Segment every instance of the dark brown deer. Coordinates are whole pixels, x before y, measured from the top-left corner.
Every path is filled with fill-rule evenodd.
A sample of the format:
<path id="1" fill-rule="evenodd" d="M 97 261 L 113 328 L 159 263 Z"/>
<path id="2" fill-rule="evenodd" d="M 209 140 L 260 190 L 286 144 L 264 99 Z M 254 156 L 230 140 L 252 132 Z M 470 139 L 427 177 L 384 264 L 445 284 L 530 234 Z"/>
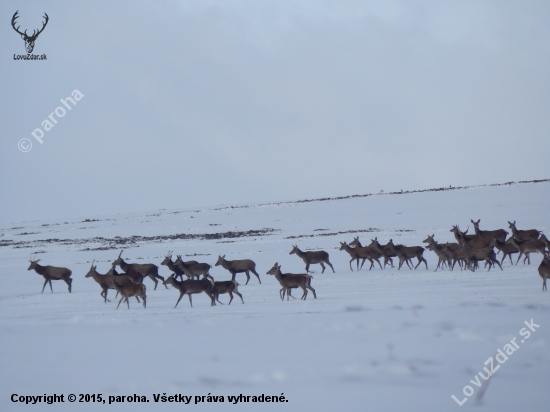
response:
<path id="1" fill-rule="evenodd" d="M 334 269 L 332 265 L 329 260 L 329 254 L 324 251 L 312 251 L 304 252 L 299 249 L 295 244 L 293 248 L 289 254 L 295 254 L 302 259 L 306 266 L 306 272 L 309 273 L 309 268 L 311 264 L 320 264 L 322 268 L 322 274 L 325 270 L 325 263 L 330 266 L 334 273 L 335 273 Z"/>
<path id="2" fill-rule="evenodd" d="M 180 291 L 180 295 L 174 307 L 175 309 L 184 295 L 188 295 L 191 307 L 192 307 L 192 299 L 191 295 L 194 294 L 203 293 L 203 292 L 209 296 L 211 300 L 211 306 L 215 306 L 215 300 L 213 295 L 212 290 L 214 286 L 214 282 L 209 279 L 205 278 L 198 280 L 193 280 L 177 281 L 174 276 L 170 276 L 164 283 L 166 285 L 170 284 Z"/>
<path id="3" fill-rule="evenodd" d="M 130 276 L 137 283 L 142 283 L 142 279 L 140 282 L 137 278 L 136 274 L 139 274 L 142 278 L 149 277 L 155 284 L 154 290 L 156 290 L 158 283 L 157 278 L 164 282 L 164 278 L 158 274 L 158 266 L 149 263 L 147 264 L 139 264 L 135 263 L 129 264 L 122 259 L 121 255 L 123 251 L 121 251 L 117 259 L 113 262 L 113 266 L 118 265 L 124 271 L 126 275 Z"/>
<path id="4" fill-rule="evenodd" d="M 539 275 L 542 277 L 543 281 L 543 285 L 542 290 L 547 292 L 546 279 L 550 278 L 550 258 L 546 256 L 543 256 L 541 263 L 538 268 Z"/>
<path id="5" fill-rule="evenodd" d="M 494 247 L 495 247 L 503 253 L 503 256 L 500 263 L 502 264 L 506 257 L 508 256 L 512 265 L 513 265 L 512 256 L 512 254 L 516 253 L 520 253 L 519 252 L 518 248 L 511 243 L 505 242 L 503 242 L 495 238 L 490 242 L 489 246 Z"/>
<path id="6" fill-rule="evenodd" d="M 465 248 L 470 250 L 477 249 L 483 249 L 488 247 L 492 240 L 492 238 L 481 238 L 477 237 L 477 235 L 472 238 L 467 235 L 468 229 L 464 232 L 458 232 L 458 239 L 459 247 L 462 247 L 463 243 Z"/>
<path id="7" fill-rule="evenodd" d="M 236 274 L 239 273 L 245 273 L 247 280 L 245 285 L 249 283 L 250 277 L 250 271 L 257 277 L 260 284 L 261 282 L 259 275 L 255 269 L 256 265 L 255 262 L 249 259 L 237 260 L 230 261 L 225 259 L 225 255 L 222 256 L 219 256 L 215 266 L 221 266 L 230 272 L 232 276 L 232 280 L 235 280 Z"/>
<path id="8" fill-rule="evenodd" d="M 452 229 L 449 231 L 453 233 L 455 238 L 457 241 L 458 242 L 465 237 L 465 238 L 470 239 L 474 239 L 478 238 L 477 235 L 468 235 L 466 234 L 468 230 L 468 229 L 464 232 L 460 231 L 458 225 L 453 225 Z"/>
<path id="9" fill-rule="evenodd" d="M 447 242 L 446 244 L 440 244 L 443 251 L 447 253 L 451 257 L 452 263 L 451 270 L 454 270 L 454 266 L 458 263 L 462 271 L 463 265 L 465 265 L 467 261 L 467 256 L 462 250 L 454 248 L 454 242 L 451 247 Z"/>
<path id="10" fill-rule="evenodd" d="M 517 230 L 516 225 L 516 221 L 512 222 L 508 221 L 509 225 L 509 227 L 512 231 L 512 236 L 516 239 L 520 241 L 532 240 L 536 240 L 540 237 L 540 233 L 539 231 L 535 229 L 525 230 Z"/>
<path id="11" fill-rule="evenodd" d="M 177 258 L 174 264 L 178 265 L 181 270 L 185 273 L 188 278 L 196 278 L 198 281 L 201 275 L 205 278 L 209 278 L 213 281 L 213 277 L 208 273 L 211 268 L 210 264 L 205 263 L 189 262 L 182 262 L 181 255 L 177 255 Z"/>
<path id="12" fill-rule="evenodd" d="M 549 252 L 550 250 L 550 241 L 545 235 L 543 232 L 540 232 L 540 238 L 538 240 L 542 241 L 546 246 L 546 248 Z"/>
<path id="13" fill-rule="evenodd" d="M 25 41 L 25 45 L 27 53 L 32 53 L 34 48 L 35 42 L 40 33 L 44 30 L 49 20 L 48 14 L 44 13 L 44 17 L 45 21 L 41 29 L 37 30 L 33 30 L 33 34 L 30 36 L 27 35 L 27 29 L 22 33 L 19 29 L 20 26 L 15 27 L 16 21 L 18 17 L 18 11 L 16 11 L 13 16 L 11 21 L 13 29 L 19 34 L 20 34 L 24 41 Z"/>
<path id="14" fill-rule="evenodd" d="M 307 289 L 311 290 L 316 300 L 316 291 L 311 286 L 311 282 L 312 276 L 308 274 L 283 274 L 280 269 L 282 267 L 276 262 L 273 267 L 266 273 L 269 275 L 274 275 L 279 282 L 282 287 L 280 291 L 280 296 L 283 301 L 285 292 L 287 292 L 287 302 L 290 295 L 290 289 L 300 287 L 303 291 L 302 300 L 306 299 L 308 294 Z"/>
<path id="15" fill-rule="evenodd" d="M 340 242 L 341 246 L 339 250 L 344 250 L 350 255 L 351 259 L 349 263 L 351 271 L 353 271 L 352 266 L 352 262 L 355 260 L 357 263 L 357 270 L 360 270 L 358 261 L 362 259 L 361 269 L 367 259 L 370 261 L 371 265 L 369 269 L 370 271 L 374 265 L 374 260 L 378 263 L 381 269 L 383 269 L 378 259 L 383 256 L 373 248 L 367 247 L 357 247 L 353 248 L 345 242 Z"/>
<path id="16" fill-rule="evenodd" d="M 68 290 L 71 294 L 72 286 L 72 278 L 71 280 L 72 271 L 66 268 L 61 267 L 47 266 L 42 266 L 37 263 L 41 260 L 39 259 L 33 260 L 31 256 L 30 263 L 28 270 L 35 270 L 36 273 L 44 277 L 45 280 L 41 294 L 44 292 L 45 286 L 49 283 L 52 294 L 53 290 L 51 280 L 63 280 L 68 286 Z"/>
<path id="17" fill-rule="evenodd" d="M 431 236 L 427 234 L 427 238 L 422 241 L 423 243 L 427 243 L 426 249 L 433 251 L 438 257 L 438 263 L 436 267 L 435 272 L 440 266 L 443 268 L 442 264 L 447 264 L 449 270 L 452 270 L 451 263 L 451 258 L 450 254 L 443 250 L 443 247 L 435 241 L 433 233 Z"/>
<path id="18" fill-rule="evenodd" d="M 392 251 L 391 251 L 387 245 L 381 245 L 378 241 L 376 236 L 375 239 L 371 239 L 371 244 L 370 242 L 369 247 L 371 247 L 381 254 L 384 259 L 384 269 L 388 263 L 392 268 L 394 267 L 392 258 L 398 256 Z"/>
<path id="19" fill-rule="evenodd" d="M 146 308 L 146 286 L 142 284 L 131 284 L 119 285 L 118 282 L 117 277 L 114 277 L 112 284 L 117 291 L 122 296 L 117 306 L 117 310 L 118 309 L 122 301 L 126 302 L 129 310 L 129 297 L 142 298 L 143 302 L 143 307 Z"/>
<path id="20" fill-rule="evenodd" d="M 409 247 L 401 245 L 394 245 L 392 239 L 388 243 L 389 249 L 396 254 L 400 261 L 398 269 L 399 271 L 404 261 L 409 265 L 408 261 L 412 263 L 411 259 L 416 257 L 418 259 L 418 263 L 415 267 L 415 269 L 424 261 L 427 271 L 428 267 L 427 262 L 423 256 L 425 249 L 420 246 L 413 246 Z"/>
<path id="21" fill-rule="evenodd" d="M 187 276 L 187 278 L 191 278 L 192 277 L 186 275 L 186 273 L 181 269 L 179 265 L 178 265 L 171 261 L 173 251 L 169 251 L 168 255 L 166 255 L 164 260 L 160 264 L 163 265 L 167 266 L 169 270 L 171 270 L 176 277 L 180 277 L 180 280 L 183 280 L 183 275 Z M 194 261 L 188 261 L 183 263 L 187 264 L 198 264 L 198 262 Z"/>
<path id="22" fill-rule="evenodd" d="M 478 237 L 481 238 L 494 238 L 500 241 L 501 242 L 505 242 L 508 234 L 507 230 L 501 229 L 491 231 L 487 231 L 481 230 L 479 228 L 480 219 L 479 218 L 477 222 L 472 220 L 470 221 L 473 223 L 475 232 Z"/>
<path id="23" fill-rule="evenodd" d="M 539 240 L 532 240 L 518 241 L 514 236 L 511 241 L 514 246 L 518 249 L 520 253 L 516 262 L 516 266 L 522 256 L 525 255 L 524 264 L 526 259 L 530 266 L 530 256 L 529 258 L 530 253 L 541 253 L 545 257 L 547 253 L 546 249 L 546 245 L 543 241 Z"/>
<path id="24" fill-rule="evenodd" d="M 244 302 L 242 295 L 238 292 L 238 288 L 239 284 L 233 280 L 228 281 L 215 281 L 213 286 L 212 293 L 216 300 L 221 304 L 224 304 L 219 301 L 219 295 L 222 294 L 228 293 L 230 297 L 229 304 L 230 305 L 233 299 L 233 293 L 240 297 L 243 304 Z"/>

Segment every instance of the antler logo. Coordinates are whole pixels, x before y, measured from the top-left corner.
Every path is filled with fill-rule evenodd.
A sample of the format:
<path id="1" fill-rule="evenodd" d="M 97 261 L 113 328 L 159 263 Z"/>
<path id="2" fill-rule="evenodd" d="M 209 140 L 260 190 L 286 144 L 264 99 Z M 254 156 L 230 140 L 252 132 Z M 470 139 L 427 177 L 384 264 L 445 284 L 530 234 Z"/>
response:
<path id="1" fill-rule="evenodd" d="M 11 21 L 13 29 L 18 33 L 19 33 L 25 42 L 25 46 L 28 54 L 33 52 L 35 42 L 39 34 L 43 31 L 47 24 L 49 19 L 48 14 L 44 13 L 45 22 L 40 30 L 34 30 L 31 36 L 27 35 L 27 29 L 25 32 L 21 32 L 19 29 L 20 26 L 15 27 L 16 21 L 18 17 L 18 11 L 16 11 L 13 16 Z"/>

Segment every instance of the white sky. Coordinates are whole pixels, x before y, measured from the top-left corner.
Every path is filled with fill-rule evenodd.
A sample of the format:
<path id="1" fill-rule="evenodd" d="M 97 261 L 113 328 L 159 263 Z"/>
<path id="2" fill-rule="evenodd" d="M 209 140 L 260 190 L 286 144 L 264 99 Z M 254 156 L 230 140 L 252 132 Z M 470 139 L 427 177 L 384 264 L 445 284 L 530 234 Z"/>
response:
<path id="1" fill-rule="evenodd" d="M 550 139 L 550 3 L 546 1 L 279 1 L 91 1 L 4 1 L 0 3 L 1 85 L 0 193 L 2 204 L 1 222 L 169 208 L 276 200 L 432 187 L 548 178 Z M 24 43 L 9 23 L 17 9 L 22 30 L 39 28 L 44 11 L 51 19 L 36 41 L 34 54 L 47 54 L 48 61 L 13 61 L 13 54 L 25 54 Z M 85 96 L 39 143 L 29 134 L 76 88 Z M 21 138 L 33 140 L 32 151 L 23 154 L 16 146 Z"/>

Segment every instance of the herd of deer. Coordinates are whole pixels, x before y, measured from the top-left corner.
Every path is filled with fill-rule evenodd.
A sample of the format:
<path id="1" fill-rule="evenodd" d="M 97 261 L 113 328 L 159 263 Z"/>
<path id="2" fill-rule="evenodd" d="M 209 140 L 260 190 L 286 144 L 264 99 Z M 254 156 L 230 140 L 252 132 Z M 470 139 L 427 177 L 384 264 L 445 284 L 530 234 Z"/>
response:
<path id="1" fill-rule="evenodd" d="M 221 266 L 230 272 L 232 277 L 231 281 L 215 281 L 210 274 L 211 265 L 194 261 L 182 261 L 181 255 L 177 255 L 177 259 L 172 262 L 172 251 L 167 254 L 161 263 L 174 273 L 166 280 L 158 274 L 159 267 L 150 263 L 146 264 L 128 263 L 121 257 L 122 250 L 106 274 L 98 273 L 93 261 L 90 269 L 85 277 L 92 277 L 101 287 L 101 297 L 107 302 L 108 289 L 116 290 L 121 296 L 117 309 L 124 300 L 129 306 L 129 298 L 134 297 L 146 307 L 146 287 L 142 281 L 148 276 L 153 282 L 156 290 L 159 278 L 166 287 L 170 284 L 180 292 L 175 307 L 186 294 L 192 307 L 192 294 L 205 293 L 211 300 L 212 306 L 219 302 L 219 294 L 229 294 L 231 304 L 234 292 L 244 302 L 235 279 L 237 273 L 244 273 L 249 283 L 251 272 L 261 281 L 254 262 L 248 259 L 227 261 L 224 256 L 219 256 L 215 266 Z M 546 279 L 550 278 L 550 242 L 543 233 L 535 229 L 527 230 L 517 230 L 515 222 L 508 222 L 513 235 L 507 239 L 508 232 L 502 229 L 491 231 L 484 231 L 479 229 L 480 220 L 472 222 L 476 233 L 467 235 L 468 229 L 462 232 L 457 225 L 451 228 L 457 242 L 438 243 L 432 235 L 423 240 L 427 249 L 433 251 L 439 259 L 436 269 L 446 266 L 452 271 L 458 262 L 460 268 L 474 271 L 479 267 L 478 263 L 484 261 L 489 270 L 496 265 L 502 269 L 501 265 L 507 256 L 513 265 L 512 254 L 519 253 L 516 265 L 522 257 L 530 264 L 530 253 L 540 253 L 544 256 L 538 270 L 543 280 L 543 291 L 546 291 Z M 351 257 L 349 264 L 352 271 L 352 262 L 356 261 L 357 271 L 362 268 L 367 259 L 370 263 L 369 270 L 373 268 L 375 260 L 381 268 L 380 258 L 384 258 L 384 266 L 389 265 L 394 268 L 392 257 L 399 258 L 398 271 L 405 264 L 411 269 L 414 264 L 411 259 L 416 258 L 418 262 L 415 269 L 423 262 L 428 270 L 428 265 L 423 255 L 425 247 L 415 246 L 394 245 L 392 239 L 385 245 L 381 245 L 375 237 L 368 246 L 362 246 L 357 236 L 348 244 L 342 241 L 340 249 L 346 251 Z M 281 299 L 292 297 L 291 290 L 301 288 L 303 292 L 301 299 L 305 300 L 310 289 L 316 299 L 316 292 L 311 285 L 310 264 L 320 264 L 324 273 L 327 264 L 335 272 L 329 260 L 329 254 L 324 251 L 301 251 L 296 245 L 289 254 L 295 254 L 302 259 L 306 266 L 306 274 L 282 274 L 280 265 L 276 263 L 266 274 L 275 276 L 281 286 L 279 293 Z M 38 265 L 39 260 L 31 258 L 28 270 L 34 270 L 45 278 L 42 294 L 48 282 L 53 293 L 51 280 L 64 280 L 67 284 L 70 293 L 72 285 L 71 272 L 68 268 Z M 496 255 L 501 251 L 503 255 L 501 261 L 497 260 Z M 117 265 L 124 273 L 119 274 L 116 270 Z"/>

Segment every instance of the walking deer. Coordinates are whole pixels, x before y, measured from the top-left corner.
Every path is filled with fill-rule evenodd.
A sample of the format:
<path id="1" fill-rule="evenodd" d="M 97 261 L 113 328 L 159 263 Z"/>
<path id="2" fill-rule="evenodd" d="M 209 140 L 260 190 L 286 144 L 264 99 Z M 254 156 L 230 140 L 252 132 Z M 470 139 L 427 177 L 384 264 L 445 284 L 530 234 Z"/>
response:
<path id="1" fill-rule="evenodd" d="M 180 280 L 183 280 L 183 275 L 186 275 L 188 279 L 192 277 L 187 275 L 180 267 L 180 266 L 171 261 L 173 251 L 169 251 L 169 252 L 165 257 L 165 258 L 161 263 L 161 265 L 164 265 L 175 274 L 176 278 L 180 276 Z M 187 264 L 198 264 L 198 262 L 194 261 L 188 261 L 183 263 Z"/>
<path id="2" fill-rule="evenodd" d="M 540 233 L 539 231 L 535 229 L 525 230 L 517 230 L 516 225 L 516 221 L 512 222 L 508 221 L 509 225 L 509 227 L 512 231 L 512 236 L 516 239 L 520 241 L 532 240 L 536 240 L 540 237 Z"/>
<path id="3" fill-rule="evenodd" d="M 116 271 L 112 265 L 111 269 L 105 274 L 101 274 L 97 272 L 97 266 L 95 266 L 93 261 L 90 269 L 84 277 L 88 278 L 92 277 L 100 286 L 103 291 L 99 294 L 104 298 L 104 302 L 111 301 L 107 298 L 108 290 L 111 289 L 116 290 L 113 284 L 115 277 L 119 285 L 125 285 L 134 284 L 130 277 L 123 275 L 119 275 Z M 138 303 L 140 302 L 138 297 L 136 296 Z M 118 295 L 118 290 L 115 297 L 115 299 Z"/>
<path id="4" fill-rule="evenodd" d="M 203 293 L 203 292 L 209 296 L 211 300 L 211 306 L 215 306 L 215 300 L 213 295 L 212 290 L 214 286 L 214 282 L 209 279 L 205 278 L 198 280 L 190 280 L 180 281 L 176 280 L 174 276 L 170 276 L 164 283 L 166 285 L 170 284 L 180 291 L 180 295 L 174 307 L 175 309 L 184 295 L 188 295 L 191 307 L 192 307 L 192 299 L 191 295 L 194 294 Z"/>
<path id="5" fill-rule="evenodd" d="M 542 290 L 545 291 L 547 290 L 546 283 L 546 279 L 550 278 L 550 258 L 546 256 L 543 256 L 541 263 L 538 268 L 539 275 L 542 277 L 543 281 L 543 285 Z"/>
<path id="6" fill-rule="evenodd" d="M 315 290 L 311 286 L 311 282 L 312 276 L 308 274 L 283 274 L 280 269 L 282 267 L 276 262 L 274 265 L 266 274 L 270 275 L 274 275 L 279 282 L 282 287 L 280 291 L 280 296 L 283 301 L 285 292 L 287 293 L 287 302 L 290 295 L 290 289 L 300 287 L 303 291 L 302 300 L 306 300 L 308 292 L 307 291 L 308 289 L 312 291 L 315 299 L 317 298 Z"/>
<path id="7" fill-rule="evenodd" d="M 479 267 L 478 262 L 485 260 L 486 266 L 489 265 L 489 272 L 492 266 L 497 265 L 503 270 L 501 265 L 496 258 L 496 255 L 492 247 L 490 247 L 479 249 L 473 249 L 466 247 L 467 243 L 464 242 L 460 243 L 462 253 L 463 252 L 466 256 L 466 259 L 468 266 L 471 271 L 475 271 Z"/>
<path id="8" fill-rule="evenodd" d="M 135 263 L 129 264 L 122 259 L 121 255 L 123 251 L 122 250 L 119 254 L 117 259 L 113 262 L 113 266 L 118 265 L 127 275 L 131 276 L 133 280 L 137 283 L 142 283 L 142 279 L 140 282 L 137 278 L 136 274 L 139 274 L 142 278 L 149 277 L 155 284 L 154 290 L 156 290 L 158 283 L 157 278 L 164 282 L 164 278 L 158 274 L 158 266 L 151 264 L 139 264 Z"/>
<path id="9" fill-rule="evenodd" d="M 459 243 L 461 239 L 465 238 L 470 239 L 474 239 L 478 238 L 477 235 L 468 235 L 466 234 L 468 230 L 468 229 L 464 232 L 463 232 L 459 229 L 458 225 L 453 225 L 451 230 L 450 230 L 454 235 L 455 238 Z"/>
<path id="10" fill-rule="evenodd" d="M 215 281 L 213 286 L 212 293 L 216 301 L 223 305 L 223 303 L 219 301 L 219 295 L 222 294 L 228 293 L 230 297 L 229 304 L 230 305 L 233 299 L 233 292 L 239 297 L 244 305 L 244 301 L 242 295 L 238 292 L 238 288 L 239 284 L 233 280 L 228 281 Z"/>
<path id="11" fill-rule="evenodd" d="M 437 243 L 434 238 L 434 234 L 426 236 L 428 237 L 421 242 L 427 243 L 426 248 L 433 251 L 438 257 L 438 263 L 436 267 L 435 272 L 443 264 L 447 264 L 449 270 L 452 270 L 451 263 L 451 258 L 450 254 L 445 251 L 441 245 Z"/>
<path id="12" fill-rule="evenodd" d="M 415 246 L 409 247 L 401 245 L 394 245 L 392 239 L 388 242 L 389 249 L 396 254 L 400 261 L 398 269 L 399 270 L 405 261 L 410 268 L 408 261 L 412 263 L 411 259 L 415 257 L 418 259 L 418 263 L 415 267 L 415 269 L 424 261 L 427 271 L 428 267 L 427 262 L 423 256 L 425 249 L 420 246 Z"/>
<path id="13" fill-rule="evenodd" d="M 447 253 L 451 257 L 452 263 L 451 270 L 454 270 L 454 267 L 458 261 L 459 266 L 462 270 L 467 261 L 467 257 L 465 253 L 459 248 L 457 249 L 453 247 L 454 243 L 452 245 L 447 242 L 446 244 L 440 244 L 443 251 Z"/>
<path id="14" fill-rule="evenodd" d="M 504 254 L 503 255 L 503 256 L 500 263 L 502 264 L 506 257 L 508 256 L 512 265 L 513 265 L 512 256 L 512 254 L 516 253 L 520 253 L 517 247 L 510 242 L 510 243 L 507 242 L 503 242 L 495 238 L 489 244 L 489 246 L 494 247 L 495 247 Z"/>
<path id="15" fill-rule="evenodd" d="M 306 272 L 309 273 L 309 268 L 311 264 L 320 264 L 322 268 L 322 274 L 325 270 L 325 263 L 330 266 L 334 273 L 335 273 L 334 269 L 332 265 L 329 260 L 329 254 L 324 251 L 312 251 L 304 252 L 299 249 L 295 244 L 293 248 L 289 254 L 295 254 L 302 259 L 306 266 Z"/>
<path id="16" fill-rule="evenodd" d="M 491 231 L 487 231 L 481 230 L 479 228 L 480 219 L 479 218 L 477 222 L 472 220 L 470 221 L 473 223 L 475 232 L 478 237 L 481 238 L 494 238 L 500 241 L 501 242 L 505 242 L 508 234 L 507 230 L 501 229 Z"/>
<path id="17" fill-rule="evenodd" d="M 38 264 L 40 259 L 33 260 L 31 256 L 29 261 L 30 263 L 28 270 L 35 270 L 36 273 L 44 277 L 45 280 L 43 285 L 42 294 L 44 291 L 45 287 L 48 282 L 52 293 L 53 291 L 51 280 L 63 280 L 68 286 L 68 290 L 71 294 L 72 286 L 72 278 L 71 280 L 72 271 L 69 269 L 61 267 L 47 266 L 43 266 Z"/>
<path id="18" fill-rule="evenodd" d="M 141 297 L 143 301 L 143 307 L 146 308 L 146 286 L 142 284 L 126 284 L 122 285 L 118 284 L 116 276 L 113 280 L 113 286 L 121 296 L 121 298 L 117 306 L 117 310 L 118 309 L 122 301 L 126 302 L 129 310 L 129 297 L 136 297 L 139 303 L 139 297 Z"/>
<path id="19" fill-rule="evenodd" d="M 381 254 L 384 259 L 384 269 L 388 263 L 389 263 L 392 268 L 394 267 L 392 257 L 397 257 L 397 256 L 394 252 L 389 249 L 388 245 L 381 245 L 378 241 L 376 236 L 375 239 L 371 239 L 371 243 L 370 243 L 369 247 L 371 247 Z M 359 244 L 358 240 L 356 244 Z"/>
<path id="20" fill-rule="evenodd" d="M 211 268 L 210 264 L 204 263 L 198 263 L 193 261 L 191 262 L 182 262 L 181 255 L 177 255 L 177 258 L 174 264 L 178 265 L 181 270 L 185 273 L 188 278 L 193 278 L 199 279 L 201 274 L 204 278 L 208 278 L 214 281 L 213 277 L 208 273 Z"/>
<path id="21" fill-rule="evenodd" d="M 340 242 L 341 246 L 339 250 L 345 250 L 349 254 L 351 258 L 349 262 L 350 268 L 353 272 L 352 266 L 352 262 L 355 260 L 357 263 L 357 270 L 360 270 L 359 265 L 359 260 L 362 259 L 361 269 L 367 259 L 370 261 L 371 265 L 369 268 L 370 271 L 374 265 L 373 259 L 378 263 L 381 269 L 383 269 L 378 259 L 383 256 L 374 249 L 370 247 L 357 247 L 353 248 L 345 242 Z"/>
<path id="22" fill-rule="evenodd" d="M 493 238 L 482 238 L 475 236 L 473 238 L 467 235 L 468 229 L 464 232 L 457 232 L 459 246 L 464 244 L 466 249 L 481 249 L 489 247 L 489 242 L 490 244 Z"/>
<path id="23" fill-rule="evenodd" d="M 259 275 L 255 269 L 256 265 L 255 262 L 249 259 L 237 260 L 230 261 L 225 259 L 225 255 L 222 256 L 219 256 L 215 266 L 221 266 L 230 272 L 232 276 L 232 280 L 235 280 L 236 274 L 239 273 L 245 273 L 247 280 L 245 285 L 249 283 L 250 277 L 250 271 L 257 277 L 260 284 L 261 282 Z"/>
<path id="24" fill-rule="evenodd" d="M 539 240 L 532 240 L 518 241 L 514 236 L 511 241 L 514 246 L 518 249 L 520 253 L 516 262 L 516 266 L 522 256 L 525 255 L 524 262 L 527 260 L 530 266 L 530 256 L 529 258 L 530 253 L 536 253 L 538 252 L 546 256 L 547 252 L 546 249 L 546 245 L 543 241 Z"/>

